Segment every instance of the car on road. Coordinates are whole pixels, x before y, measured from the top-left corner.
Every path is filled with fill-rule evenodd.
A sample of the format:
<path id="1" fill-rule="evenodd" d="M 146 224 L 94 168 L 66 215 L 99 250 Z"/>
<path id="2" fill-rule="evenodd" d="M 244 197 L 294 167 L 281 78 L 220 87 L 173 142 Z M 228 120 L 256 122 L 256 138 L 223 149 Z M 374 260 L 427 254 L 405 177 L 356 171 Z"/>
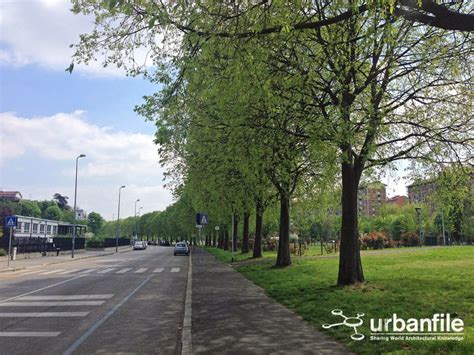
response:
<path id="1" fill-rule="evenodd" d="M 188 255 L 189 255 L 189 248 L 185 242 L 179 242 L 175 244 L 174 254 L 175 256 L 179 254 Z"/>
<path id="2" fill-rule="evenodd" d="M 160 246 L 171 246 L 170 242 L 166 240 L 161 240 L 159 243 Z"/>
<path id="3" fill-rule="evenodd" d="M 147 245 L 145 241 L 135 241 L 135 242 L 133 246 L 133 250 L 145 250 L 147 247 Z"/>

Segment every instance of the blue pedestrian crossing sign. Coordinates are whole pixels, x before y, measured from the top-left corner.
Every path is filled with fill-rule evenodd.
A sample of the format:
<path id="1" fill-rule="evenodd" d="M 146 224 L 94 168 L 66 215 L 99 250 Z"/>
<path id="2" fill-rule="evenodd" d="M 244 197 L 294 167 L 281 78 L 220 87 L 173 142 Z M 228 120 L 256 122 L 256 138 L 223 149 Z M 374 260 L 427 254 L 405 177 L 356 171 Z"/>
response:
<path id="1" fill-rule="evenodd" d="M 209 220 L 208 215 L 203 213 L 197 213 L 196 216 L 196 225 L 207 225 Z"/>
<path id="2" fill-rule="evenodd" d="M 17 217 L 15 216 L 9 216 L 5 217 L 5 226 L 8 227 L 12 228 L 17 226 Z"/>

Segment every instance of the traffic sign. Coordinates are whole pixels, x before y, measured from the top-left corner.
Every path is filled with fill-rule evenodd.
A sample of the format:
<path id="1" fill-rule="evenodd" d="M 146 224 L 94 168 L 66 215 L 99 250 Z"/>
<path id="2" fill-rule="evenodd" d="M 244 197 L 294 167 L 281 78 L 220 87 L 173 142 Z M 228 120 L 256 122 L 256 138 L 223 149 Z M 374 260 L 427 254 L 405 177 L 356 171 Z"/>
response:
<path id="1" fill-rule="evenodd" d="M 196 225 L 207 225 L 209 220 L 208 215 L 203 213 L 197 213 L 196 216 Z"/>
<path id="2" fill-rule="evenodd" d="M 5 226 L 8 227 L 12 228 L 17 226 L 17 216 L 8 216 L 6 217 L 5 218 Z"/>

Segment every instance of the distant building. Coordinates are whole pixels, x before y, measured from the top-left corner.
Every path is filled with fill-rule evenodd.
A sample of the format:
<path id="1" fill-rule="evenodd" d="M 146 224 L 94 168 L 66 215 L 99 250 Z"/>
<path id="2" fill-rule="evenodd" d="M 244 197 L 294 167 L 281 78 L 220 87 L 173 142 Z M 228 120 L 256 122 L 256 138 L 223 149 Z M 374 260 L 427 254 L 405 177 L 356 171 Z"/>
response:
<path id="1" fill-rule="evenodd" d="M 436 191 L 437 187 L 436 183 L 432 180 L 426 180 L 424 181 L 420 181 L 407 186 L 408 194 L 408 199 L 411 204 L 420 203 L 426 203 L 431 194 Z"/>
<path id="2" fill-rule="evenodd" d="M 72 235 L 73 229 L 73 225 L 67 222 L 51 220 L 40 218 L 17 215 L 17 225 L 13 232 L 13 236 L 16 240 L 27 238 L 50 238 L 60 236 L 68 236 Z M 78 224 L 76 226 L 76 235 L 78 236 L 82 235 L 86 232 L 87 226 Z"/>
<path id="3" fill-rule="evenodd" d="M 376 182 L 363 185 L 359 188 L 358 193 L 358 204 L 359 212 L 367 216 L 373 216 L 377 214 L 381 206 L 383 206 L 386 202 L 386 185 L 380 182 Z"/>
<path id="4" fill-rule="evenodd" d="M 86 214 L 84 210 L 82 209 L 76 209 L 76 219 L 79 220 L 85 220 L 86 218 Z"/>
<path id="5" fill-rule="evenodd" d="M 0 200 L 5 200 L 17 202 L 21 200 L 23 198 L 20 192 L 18 191 L 0 191 Z"/>
<path id="6" fill-rule="evenodd" d="M 408 202 L 408 197 L 406 196 L 400 196 L 398 195 L 387 199 L 385 203 L 398 206 L 402 206 L 407 204 Z"/>

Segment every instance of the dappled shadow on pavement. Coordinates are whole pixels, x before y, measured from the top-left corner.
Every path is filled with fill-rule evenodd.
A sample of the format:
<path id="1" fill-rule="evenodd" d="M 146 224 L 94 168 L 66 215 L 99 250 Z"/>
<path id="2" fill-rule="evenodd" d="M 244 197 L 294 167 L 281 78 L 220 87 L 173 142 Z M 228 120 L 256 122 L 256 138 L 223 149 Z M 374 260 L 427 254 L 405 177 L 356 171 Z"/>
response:
<path id="1" fill-rule="evenodd" d="M 193 257 L 192 308 L 192 332 L 193 354 L 223 354 L 336 354 L 350 353 L 345 347 L 317 331 L 300 317 L 265 295 L 262 290 L 230 267 L 218 261 L 211 254 L 205 253 L 202 260 Z"/>

